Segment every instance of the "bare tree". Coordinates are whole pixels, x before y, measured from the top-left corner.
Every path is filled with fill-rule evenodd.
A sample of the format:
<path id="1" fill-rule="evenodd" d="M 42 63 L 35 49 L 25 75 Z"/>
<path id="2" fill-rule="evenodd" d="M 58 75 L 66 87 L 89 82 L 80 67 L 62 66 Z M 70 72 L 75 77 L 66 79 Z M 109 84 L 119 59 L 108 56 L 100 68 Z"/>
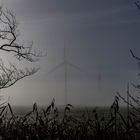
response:
<path id="1" fill-rule="evenodd" d="M 36 53 L 38 52 L 33 51 L 32 46 L 33 48 L 33 43 L 29 44 L 28 46 L 24 46 L 24 44 L 20 43 L 19 40 L 19 33 L 18 24 L 16 18 L 14 14 L 11 10 L 5 9 L 2 7 L 0 7 L 0 51 L 3 51 L 9 53 L 14 56 L 21 62 L 23 59 L 27 61 L 32 62 L 37 61 L 40 56 L 42 56 L 40 52 Z M 39 68 L 37 67 L 29 68 L 25 67 L 24 69 L 18 69 L 14 64 L 10 64 L 10 66 L 9 67 L 4 64 L 2 60 L 0 62 L 0 89 L 7 88 L 15 84 L 16 82 L 25 77 L 28 76 L 32 75 L 37 72 Z"/>

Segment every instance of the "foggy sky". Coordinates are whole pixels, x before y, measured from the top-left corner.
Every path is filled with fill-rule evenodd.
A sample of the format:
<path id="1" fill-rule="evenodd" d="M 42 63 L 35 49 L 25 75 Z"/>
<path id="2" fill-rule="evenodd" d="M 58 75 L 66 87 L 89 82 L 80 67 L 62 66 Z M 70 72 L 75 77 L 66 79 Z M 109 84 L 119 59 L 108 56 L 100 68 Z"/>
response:
<path id="1" fill-rule="evenodd" d="M 57 104 L 64 104 L 64 66 L 53 73 L 48 74 L 48 72 L 56 66 L 64 61 L 63 54 L 64 42 L 66 42 L 66 47 L 67 59 L 72 63 L 80 67 L 80 71 L 76 70 L 71 67 L 68 68 L 68 103 L 79 105 L 110 105 L 113 101 L 116 91 L 120 92 L 124 97 L 126 94 L 126 86 L 128 81 L 138 83 L 139 81 L 137 76 L 138 70 L 136 61 L 131 56 L 129 51 L 130 47 L 137 55 L 140 55 L 140 38 L 140 12 L 131 0 L 88 0 L 37 0 L 3 0 L 4 7 L 12 9 L 16 15 L 18 21 L 22 41 L 27 42 L 33 40 L 34 44 L 34 47 L 40 50 L 47 50 L 47 57 L 42 58 L 36 65 L 40 64 L 40 69 L 38 73 L 30 77 L 25 78 L 10 88 L 2 90 L 0 93 L 10 97 L 10 103 L 18 105 L 30 105 L 36 102 L 39 104 L 44 105 L 50 103 L 53 97 L 55 98 Z M 98 79 L 100 74 L 101 80 Z"/>

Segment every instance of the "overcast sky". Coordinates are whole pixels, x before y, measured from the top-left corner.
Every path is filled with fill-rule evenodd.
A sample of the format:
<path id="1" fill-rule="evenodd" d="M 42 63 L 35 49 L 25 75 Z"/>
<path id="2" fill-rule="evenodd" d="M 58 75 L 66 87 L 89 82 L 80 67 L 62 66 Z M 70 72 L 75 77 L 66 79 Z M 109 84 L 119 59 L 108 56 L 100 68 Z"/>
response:
<path id="1" fill-rule="evenodd" d="M 56 66 L 64 61 L 64 41 L 66 48 L 66 56 L 68 61 L 81 68 L 78 70 L 68 65 L 68 70 L 67 85 L 68 89 L 67 96 L 67 103 L 79 105 L 111 105 L 117 90 L 122 96 L 126 96 L 126 86 L 128 81 L 138 83 L 139 81 L 137 76 L 138 70 L 137 63 L 131 56 L 129 51 L 130 47 L 134 51 L 136 55 L 140 56 L 140 16 L 140 12 L 134 4 L 132 0 L 53 0 L 1 0 L 5 7 L 12 9 L 16 15 L 21 35 L 21 39 L 25 42 L 32 41 L 34 42 L 34 47 L 44 51 L 47 50 L 47 57 L 42 58 L 36 65 L 40 65 L 40 69 L 38 73 L 30 77 L 25 78 L 10 88 L 2 90 L 0 93 L 10 97 L 10 103 L 18 105 L 30 105 L 36 102 L 43 105 L 50 103 L 53 97 L 55 98 L 57 104 L 65 104 L 64 81 L 64 65 L 52 73 L 48 73 Z"/>

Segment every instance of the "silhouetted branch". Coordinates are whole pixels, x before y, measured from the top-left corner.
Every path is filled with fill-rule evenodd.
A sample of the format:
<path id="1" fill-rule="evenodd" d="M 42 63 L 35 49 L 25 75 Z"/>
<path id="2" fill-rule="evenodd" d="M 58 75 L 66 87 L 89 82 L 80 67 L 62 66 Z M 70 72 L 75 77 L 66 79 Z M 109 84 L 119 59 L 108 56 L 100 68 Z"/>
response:
<path id="1" fill-rule="evenodd" d="M 134 2 L 134 3 L 139 10 L 140 10 L 140 5 L 136 2 Z"/>
<path id="2" fill-rule="evenodd" d="M 17 69 L 15 65 L 10 64 L 10 66 L 8 69 L 7 66 L 6 67 L 2 61 L 1 60 L 0 67 L 0 89 L 7 88 L 15 84 L 16 82 L 25 77 L 32 75 L 37 72 L 39 68 L 32 68 L 30 69 L 26 68 L 23 70 Z"/>
<path id="3" fill-rule="evenodd" d="M 130 108 L 131 106 L 133 110 L 134 109 L 136 112 L 140 113 L 140 110 L 135 107 L 132 103 L 127 101 L 124 97 L 121 96 L 119 92 L 116 92 L 119 98 L 122 99 L 122 100 L 124 103 L 129 104 Z"/>
<path id="4" fill-rule="evenodd" d="M 132 57 L 139 61 L 140 61 L 140 58 L 134 55 L 133 51 L 130 49 L 130 54 L 131 52 Z"/>
<path id="5" fill-rule="evenodd" d="M 18 28 L 18 24 L 16 20 L 16 18 L 12 11 L 8 10 L 4 10 L 1 6 L 0 11 L 0 43 L 0 50 L 1 50 L 14 53 L 15 56 L 20 60 L 21 60 L 21 58 L 25 59 L 32 62 L 32 61 L 36 61 L 38 57 L 42 56 L 41 52 L 38 52 L 38 53 L 32 50 L 33 43 L 29 44 L 27 47 L 22 44 L 19 43 L 18 40 L 19 33 Z"/>

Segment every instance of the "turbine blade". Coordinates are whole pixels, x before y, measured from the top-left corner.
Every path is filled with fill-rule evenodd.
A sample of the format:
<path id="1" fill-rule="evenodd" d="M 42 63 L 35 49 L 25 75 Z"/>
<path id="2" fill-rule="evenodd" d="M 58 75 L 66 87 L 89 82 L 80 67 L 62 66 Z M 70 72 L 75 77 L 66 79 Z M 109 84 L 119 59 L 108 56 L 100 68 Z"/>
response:
<path id="1" fill-rule="evenodd" d="M 70 63 L 72 62 L 67 62 L 67 64 L 76 69 L 81 71 L 80 67 L 76 66 L 77 65 Z"/>
<path id="2" fill-rule="evenodd" d="M 64 62 L 60 64 L 59 64 L 50 70 L 47 74 L 48 75 L 54 72 L 65 64 Z"/>

